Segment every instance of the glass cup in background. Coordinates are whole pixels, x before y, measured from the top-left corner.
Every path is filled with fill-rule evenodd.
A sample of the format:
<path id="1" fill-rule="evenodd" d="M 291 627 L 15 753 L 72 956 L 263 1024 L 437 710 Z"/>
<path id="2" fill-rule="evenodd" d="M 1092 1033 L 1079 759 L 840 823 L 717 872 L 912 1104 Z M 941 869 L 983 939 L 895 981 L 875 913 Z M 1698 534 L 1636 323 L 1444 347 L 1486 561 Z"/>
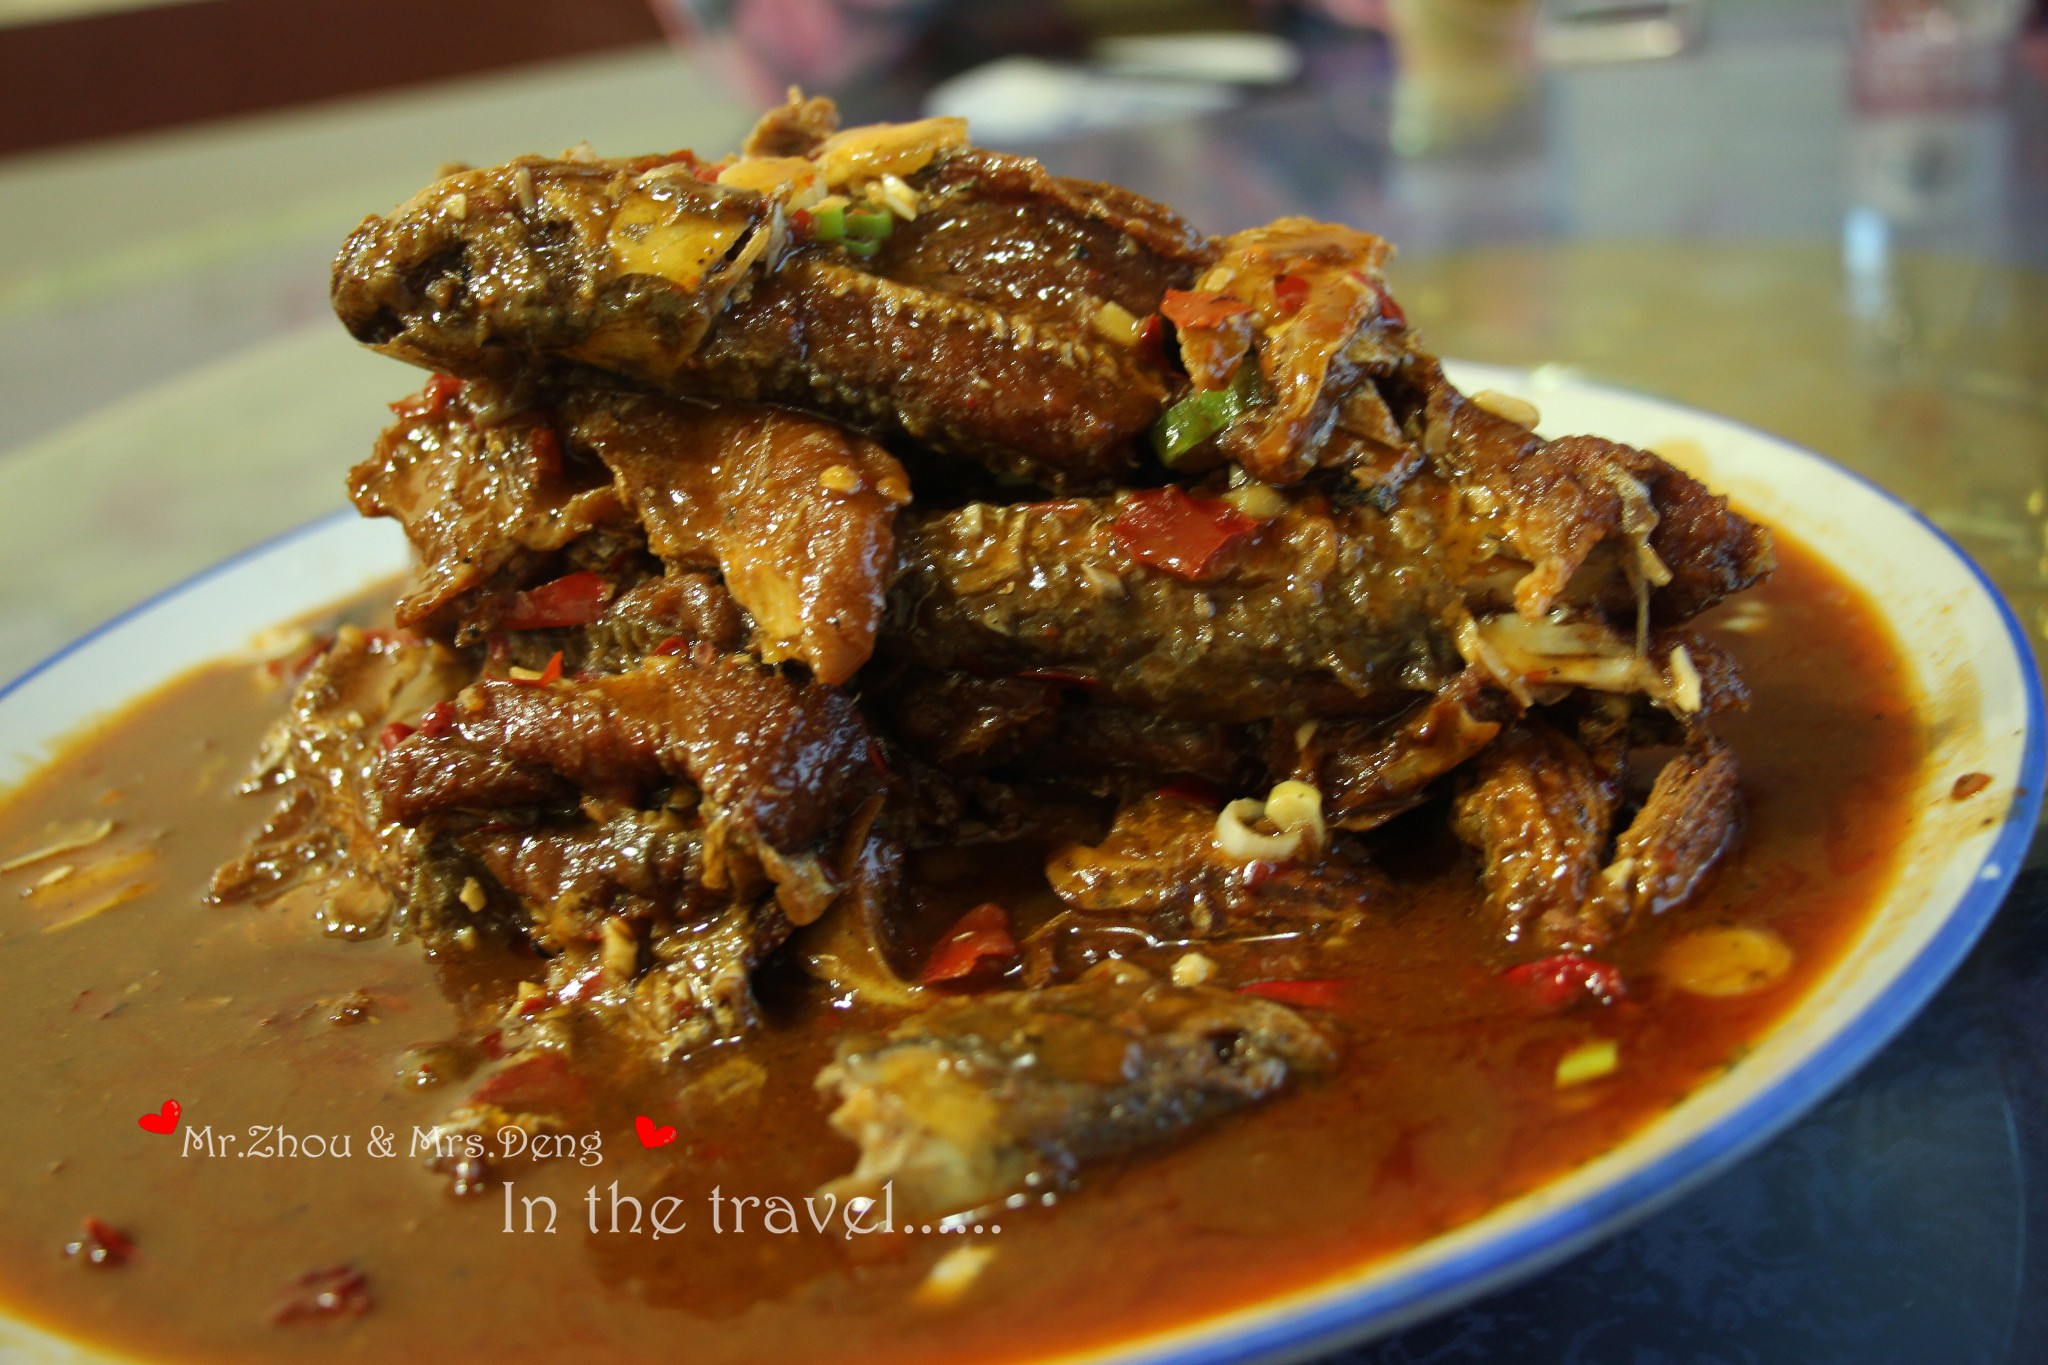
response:
<path id="1" fill-rule="evenodd" d="M 1532 105 L 1537 86 L 1534 60 L 1535 0 L 1388 0 L 1387 17 L 1398 55 L 1390 140 L 1397 154 L 1411 156 L 1469 148 L 1507 135 Z"/>

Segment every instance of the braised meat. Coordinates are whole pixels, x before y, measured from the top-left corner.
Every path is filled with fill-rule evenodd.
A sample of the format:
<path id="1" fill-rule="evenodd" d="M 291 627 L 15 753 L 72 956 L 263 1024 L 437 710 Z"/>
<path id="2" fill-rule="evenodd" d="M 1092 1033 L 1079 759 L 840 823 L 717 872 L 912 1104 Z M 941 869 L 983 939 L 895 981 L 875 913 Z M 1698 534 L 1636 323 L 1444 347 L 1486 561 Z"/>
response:
<path id="1" fill-rule="evenodd" d="M 1295 1074 L 1315 1072 L 1330 1060 L 1330 1043 L 1300 1016 L 1272 1002 L 1211 988 L 1172 986 L 1124 964 L 1108 963 L 1066 986 L 946 1000 L 913 1017 L 878 1041 L 846 1043 L 817 1083 L 839 1099 L 830 1121 L 862 1149 L 854 1172 L 830 1188 L 843 1195 L 875 1195 L 889 1182 L 901 1207 L 920 1215 L 969 1213 L 1016 1195 L 1062 1189 L 1082 1163 L 1167 1140 L 1188 1127 L 1271 1096 Z"/>
<path id="2" fill-rule="evenodd" d="M 1339 506 L 1314 495 L 1289 503 L 1270 521 L 1256 522 L 1228 502 L 1168 488 L 1102 498 L 966 508 L 911 518 L 884 647 L 924 667 L 992 673 L 1053 673 L 1085 683 L 1098 698 L 1181 718 L 1226 721 L 1379 711 L 1435 687 L 1460 667 L 1455 641 L 1456 592 L 1424 520 L 1403 524 L 1365 504 Z"/>
<path id="3" fill-rule="evenodd" d="M 684 397 L 789 403 L 1054 486 L 1101 481 L 1132 466 L 1138 442 L 1170 395 L 1171 371 L 1138 344 L 1136 323 L 1208 259 L 1209 246 L 1168 210 L 1115 188 L 1057 179 L 1034 162 L 969 148 L 959 119 L 851 130 L 821 140 L 771 131 L 759 143 L 805 150 L 704 164 L 688 153 L 632 160 L 532 159 L 446 177 L 389 216 L 368 218 L 345 245 L 333 277 L 335 309 L 356 337 L 401 358 L 468 377 L 508 378 L 545 366 L 590 367 Z"/>
<path id="4" fill-rule="evenodd" d="M 439 376 L 417 398 L 398 405 L 399 418 L 350 481 L 360 511 L 400 519 L 421 555 L 419 581 L 398 608 L 400 622 L 461 643 L 498 631 L 531 632 L 598 625 L 593 638 L 547 636 L 542 643 L 569 651 L 571 666 L 618 665 L 673 637 L 731 648 L 735 605 L 750 620 L 754 652 L 766 662 L 796 659 L 827 683 L 846 682 L 870 656 L 894 562 L 893 522 L 911 492 L 901 466 L 883 450 L 835 426 L 776 409 L 731 406 L 716 408 L 611 391 L 571 390 L 544 404 L 486 383 L 461 384 Z M 668 577 L 661 588 L 647 586 L 657 569 Z"/>
<path id="5" fill-rule="evenodd" d="M 393 745 L 378 767 L 384 818 L 407 826 L 458 812 L 482 814 L 584 795 L 633 803 L 657 795 L 696 812 L 703 829 L 702 882 L 709 889 L 747 897 L 771 883 L 784 910 L 796 924 L 816 919 L 838 890 L 833 840 L 876 792 L 880 780 L 869 759 L 870 737 L 851 698 L 832 689 L 796 683 L 749 660 L 700 649 L 679 656 L 651 656 L 630 672 L 536 687 L 515 679 L 478 681 L 463 692 L 449 721 L 436 733 L 416 732 Z"/>
<path id="6" fill-rule="evenodd" d="M 1592 436 L 1541 437 L 1524 403 L 1454 388 L 1387 288 L 1388 243 L 1362 230 L 1292 218 L 1210 241 L 1157 203 L 970 145 L 957 119 L 841 130 L 829 101 L 795 99 L 763 120 L 739 157 L 535 158 L 449 175 L 349 237 L 333 274 L 334 306 L 358 339 L 436 372 L 349 479 L 359 509 L 401 521 L 420 558 L 391 637 L 344 635 L 309 672 L 260 780 L 281 802 L 257 849 L 217 879 L 224 900 L 340 877 L 437 953 L 500 938 L 534 965 L 499 1016 L 506 1074 L 551 1074 L 591 1031 L 679 1077 L 714 1047 L 756 1049 L 794 964 L 865 1029 L 818 1078 L 860 1160 L 837 1194 L 892 1188 L 906 1208 L 945 1216 L 1069 1187 L 1079 1163 L 1163 1141 L 1323 1067 L 1333 1043 L 1308 1021 L 1324 957 L 1385 932 L 1402 911 L 1398 851 L 1412 844 L 1460 869 L 1493 972 L 1605 950 L 1633 925 L 1691 902 L 1741 831 L 1740 783 L 1714 717 L 1747 701 L 1736 662 L 1687 623 L 1772 570 L 1770 536 L 1660 457 Z M 1035 869 L 1021 886 L 978 872 L 982 864 Z"/>

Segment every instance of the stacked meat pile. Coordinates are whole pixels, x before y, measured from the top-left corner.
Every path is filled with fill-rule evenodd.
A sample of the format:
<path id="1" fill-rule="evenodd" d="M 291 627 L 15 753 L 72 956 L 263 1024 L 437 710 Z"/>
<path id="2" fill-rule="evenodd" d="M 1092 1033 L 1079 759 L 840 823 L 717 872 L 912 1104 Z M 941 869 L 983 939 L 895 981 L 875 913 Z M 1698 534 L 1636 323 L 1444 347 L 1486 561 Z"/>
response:
<path id="1" fill-rule="evenodd" d="M 1236 941 L 1283 917 L 1306 952 L 1374 874 L 1355 836 L 1446 793 L 1502 939 L 1527 958 L 1597 949 L 1636 918 L 1685 901 L 1735 833 L 1734 767 L 1709 718 L 1743 696 L 1732 665 L 1684 623 L 1770 569 L 1768 536 L 1657 456 L 1591 437 L 1536 438 L 1512 400 L 1461 395 L 1417 343 L 1381 275 L 1388 247 L 1367 233 L 1297 219 L 1211 240 L 1156 203 L 971 146 L 955 119 L 837 131 L 830 104 L 809 100 L 771 114 L 735 159 L 562 157 L 449 175 L 350 237 L 335 268 L 335 307 L 359 340 L 436 372 L 349 480 L 360 509 L 402 521 L 420 556 L 393 633 L 345 632 L 308 673 L 274 758 L 285 801 L 262 845 L 221 877 L 223 896 L 255 894 L 316 870 L 362 893 L 328 897 L 339 927 L 377 927 L 348 907 L 385 903 L 435 953 L 493 938 L 534 946 L 546 965 L 519 1014 L 607 1029 L 674 1059 L 761 1027 L 749 979 L 771 954 L 792 954 L 906 1022 L 827 1069 L 867 1179 L 914 1179 L 930 1207 L 963 1208 L 1053 1179 L 1075 1161 L 1269 1092 L 1329 1044 L 1284 1004 L 1199 984 Z M 1034 927 L 985 909 L 934 942 L 901 873 L 907 851 L 1036 835 L 1054 846 L 1047 874 L 1066 910 Z M 1019 1041 L 1065 1030 L 1108 1040 L 1142 1060 L 1107 1084 L 1018 1070 Z M 974 1151 L 940 1138 L 944 1110 L 994 1100 L 1000 1119 Z M 1677 746 L 1641 803 L 1624 798 L 1630 751 Z M 534 1023 L 527 1046 L 562 1045 Z"/>

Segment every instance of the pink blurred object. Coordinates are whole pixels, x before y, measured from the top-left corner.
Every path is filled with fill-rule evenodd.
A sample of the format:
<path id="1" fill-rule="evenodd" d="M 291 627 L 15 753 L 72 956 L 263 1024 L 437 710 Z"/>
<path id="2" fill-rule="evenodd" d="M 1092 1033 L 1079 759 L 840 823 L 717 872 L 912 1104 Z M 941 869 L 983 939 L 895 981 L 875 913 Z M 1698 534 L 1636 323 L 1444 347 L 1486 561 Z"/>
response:
<path id="1" fill-rule="evenodd" d="M 1852 58 L 1852 90 L 1856 108 L 1863 113 L 1899 113 L 1973 107 L 1994 102 L 2002 95 L 2011 44 L 2022 17 L 2022 6 L 2009 0 L 1868 0 L 1859 11 Z"/>
<path id="2" fill-rule="evenodd" d="M 793 84 L 811 92 L 842 94 L 889 73 L 910 53 L 935 6 L 932 0 L 651 0 L 652 8 L 678 44 L 714 54 L 718 66 L 729 73 L 743 93 L 764 104 L 778 104 Z"/>

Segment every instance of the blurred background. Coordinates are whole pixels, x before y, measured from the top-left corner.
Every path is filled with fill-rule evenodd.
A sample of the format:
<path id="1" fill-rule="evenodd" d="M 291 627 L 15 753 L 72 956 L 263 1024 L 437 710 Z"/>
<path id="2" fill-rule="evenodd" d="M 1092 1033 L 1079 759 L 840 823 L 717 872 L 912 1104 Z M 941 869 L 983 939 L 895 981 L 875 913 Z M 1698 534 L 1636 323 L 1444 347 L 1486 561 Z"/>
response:
<path id="1" fill-rule="evenodd" d="M 982 141 L 1169 200 L 1214 233 L 1294 212 L 1348 221 L 1396 241 L 1395 285 L 1408 313 L 1443 354 L 1580 375 L 1690 403 L 1770 429 L 1862 471 L 1923 509 L 1985 565 L 2040 647 L 2048 638 L 2048 16 L 2034 0 L 620 0 L 0 0 L 0 679 L 172 581 L 343 503 L 340 479 L 416 376 L 356 350 L 327 315 L 328 261 L 355 222 L 406 198 L 448 162 L 487 163 L 587 142 L 607 156 L 684 147 L 719 156 L 789 84 L 837 95 L 853 118 L 966 114 Z M 1352 1357 L 1363 1362 L 2048 1360 L 2048 1179 L 2048 882 L 2037 865 L 1967 968 L 1897 1046 L 1820 1112 L 1731 1174 L 1564 1269 Z"/>
<path id="2" fill-rule="evenodd" d="M 605 155 L 689 146 L 718 155 L 790 84 L 838 95 L 852 117 L 965 113 L 983 141 L 1040 155 L 1062 172 L 1119 181 L 1174 203 L 1217 233 L 1289 212 L 1351 221 L 1399 243 L 1396 284 L 1440 351 L 1473 359 L 1559 365 L 1747 419 L 1858 466 L 1924 507 L 1986 563 L 2037 633 L 2048 632 L 2048 330 L 2048 41 L 2040 0 L 718 0 L 0 0 L 0 460 L 124 398 L 324 320 L 327 260 L 360 216 L 398 203 L 450 161 L 485 163 L 587 141 Z M 21 665 L 149 586 L 339 502 L 338 485 L 252 470 L 269 495 L 256 507 L 35 625 L 0 623 L 0 656 Z"/>

